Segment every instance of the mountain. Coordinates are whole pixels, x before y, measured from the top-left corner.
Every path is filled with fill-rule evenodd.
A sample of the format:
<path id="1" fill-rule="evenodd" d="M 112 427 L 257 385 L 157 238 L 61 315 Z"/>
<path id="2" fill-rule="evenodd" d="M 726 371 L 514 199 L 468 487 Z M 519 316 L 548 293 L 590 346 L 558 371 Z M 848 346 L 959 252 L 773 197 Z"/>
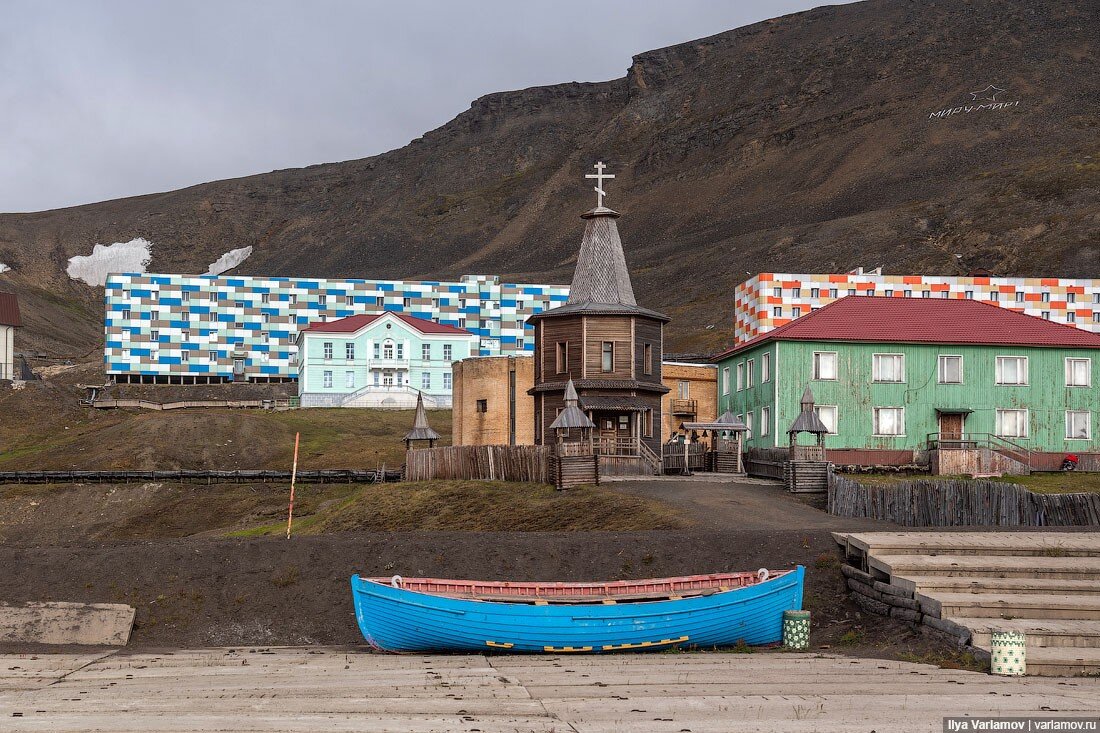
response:
<path id="1" fill-rule="evenodd" d="M 94 245 L 144 238 L 153 243 L 151 271 L 200 272 L 228 250 L 252 245 L 254 253 L 235 272 L 272 275 L 434 278 L 471 273 L 500 273 L 511 279 L 567 283 L 583 227 L 578 215 L 593 205 L 590 183 L 582 178 L 595 160 L 604 160 L 615 175 L 607 203 L 624 215 L 619 222 L 639 303 L 670 313 L 669 351 L 716 349 L 730 338 L 734 286 L 756 271 L 845 271 L 859 265 L 885 267 L 887 272 L 958 274 L 980 268 L 1007 275 L 1100 277 L 1100 3 L 1081 0 L 873 0 L 790 15 L 634 57 L 625 77 L 600 83 L 571 83 L 486 95 L 450 122 L 397 150 L 373 157 L 204 184 L 180 190 L 33 214 L 0 215 L 0 260 L 14 269 L 0 276 L 0 286 L 22 295 L 27 343 L 68 355 L 97 346 L 101 291 L 67 279 L 67 258 L 90 253 Z"/>

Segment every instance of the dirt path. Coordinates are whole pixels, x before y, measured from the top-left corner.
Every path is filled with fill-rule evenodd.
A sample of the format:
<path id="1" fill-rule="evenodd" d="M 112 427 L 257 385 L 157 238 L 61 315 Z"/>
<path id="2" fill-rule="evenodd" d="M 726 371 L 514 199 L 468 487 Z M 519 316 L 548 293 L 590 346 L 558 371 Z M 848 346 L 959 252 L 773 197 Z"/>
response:
<path id="1" fill-rule="evenodd" d="M 825 530 L 829 531 L 890 529 L 896 525 L 876 520 L 834 517 L 800 500 L 782 488 L 778 482 L 764 479 L 695 476 L 688 478 L 670 477 L 607 481 L 603 484 L 617 491 L 664 501 L 682 510 L 701 528 L 717 530 Z"/>

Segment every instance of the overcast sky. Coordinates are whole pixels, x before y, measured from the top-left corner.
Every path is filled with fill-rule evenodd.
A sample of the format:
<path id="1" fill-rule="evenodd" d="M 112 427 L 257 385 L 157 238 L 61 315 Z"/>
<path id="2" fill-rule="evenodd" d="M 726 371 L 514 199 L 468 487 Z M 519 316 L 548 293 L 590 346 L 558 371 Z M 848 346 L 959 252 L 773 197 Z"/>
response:
<path id="1" fill-rule="evenodd" d="M 33 211 L 183 187 L 201 182 L 311 164 L 360 158 L 395 148 L 460 114 L 474 98 L 492 92 L 569 81 L 600 81 L 624 76 L 632 55 L 822 4 L 803 0 L 471 0 L 246 1 L 136 0 L 0 0 L 0 212 Z"/>

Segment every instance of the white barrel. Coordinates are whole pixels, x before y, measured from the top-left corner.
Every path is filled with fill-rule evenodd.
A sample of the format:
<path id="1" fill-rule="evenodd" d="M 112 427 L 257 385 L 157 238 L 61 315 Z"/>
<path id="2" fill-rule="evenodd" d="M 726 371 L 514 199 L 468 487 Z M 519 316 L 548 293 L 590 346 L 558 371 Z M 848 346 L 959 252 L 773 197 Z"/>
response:
<path id="1" fill-rule="evenodd" d="M 1026 634 L 1021 631 L 1004 631 L 992 630 L 991 635 L 991 673 L 995 675 L 1012 676 L 1024 676 L 1026 672 Z"/>

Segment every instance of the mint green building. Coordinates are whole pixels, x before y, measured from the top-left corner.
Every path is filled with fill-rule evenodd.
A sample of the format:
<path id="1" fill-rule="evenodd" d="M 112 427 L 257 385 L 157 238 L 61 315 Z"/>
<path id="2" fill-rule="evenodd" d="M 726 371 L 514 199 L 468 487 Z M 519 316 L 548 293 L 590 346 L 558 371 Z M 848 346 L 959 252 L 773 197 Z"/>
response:
<path id="1" fill-rule="evenodd" d="M 450 408 L 452 400 L 452 363 L 476 355 L 479 347 L 478 336 L 463 329 L 400 313 L 386 312 L 381 314 L 357 315 L 331 321 L 314 323 L 300 331 L 297 338 L 299 399 L 302 407 L 368 407 L 398 409 L 411 409 L 416 406 L 419 393 L 428 409 Z"/>
<path id="2" fill-rule="evenodd" d="M 787 429 L 797 417 L 804 388 L 811 387 L 819 418 L 831 430 L 825 438 L 826 450 L 895 451 L 924 449 L 937 440 L 981 440 L 994 436 L 1036 451 L 1060 454 L 1100 452 L 1100 335 L 973 300 L 893 298 L 849 296 L 738 346 L 718 357 L 718 411 L 729 409 L 748 425 L 747 447 L 779 447 L 788 445 Z"/>

